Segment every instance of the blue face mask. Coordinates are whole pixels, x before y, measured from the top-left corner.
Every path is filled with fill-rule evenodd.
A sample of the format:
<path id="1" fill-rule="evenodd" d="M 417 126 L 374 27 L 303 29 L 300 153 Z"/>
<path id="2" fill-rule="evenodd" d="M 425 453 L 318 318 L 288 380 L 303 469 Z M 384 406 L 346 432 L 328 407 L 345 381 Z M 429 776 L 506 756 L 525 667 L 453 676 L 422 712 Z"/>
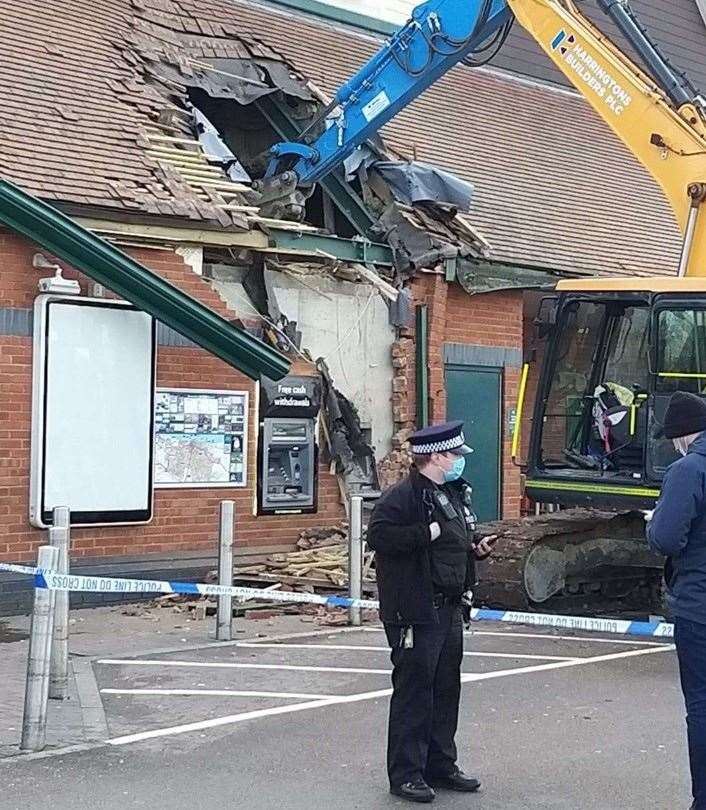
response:
<path id="1" fill-rule="evenodd" d="M 452 482 L 461 478 L 464 472 L 466 461 L 464 457 L 458 456 L 454 462 L 450 470 L 444 471 L 444 478 L 446 482 Z"/>

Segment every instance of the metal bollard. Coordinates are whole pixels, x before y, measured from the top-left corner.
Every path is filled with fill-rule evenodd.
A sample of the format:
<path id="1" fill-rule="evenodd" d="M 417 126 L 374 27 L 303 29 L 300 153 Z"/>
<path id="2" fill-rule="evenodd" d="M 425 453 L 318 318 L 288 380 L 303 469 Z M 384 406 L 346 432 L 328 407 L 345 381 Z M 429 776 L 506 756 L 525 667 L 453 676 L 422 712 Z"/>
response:
<path id="1" fill-rule="evenodd" d="M 220 505 L 219 546 L 219 584 L 229 586 L 233 585 L 233 550 L 235 510 L 233 501 L 223 501 Z M 232 641 L 232 596 L 218 596 L 217 621 L 216 638 L 220 641 Z"/>
<path id="2" fill-rule="evenodd" d="M 69 651 L 68 647 L 69 631 L 69 600 L 70 596 L 68 591 L 56 591 L 55 596 L 54 623 L 49 686 L 49 699 L 68 700 L 68 667 Z M 69 574 L 70 524 L 70 511 L 68 507 L 58 507 L 53 510 L 53 524 L 49 529 L 49 537 L 50 545 L 58 549 L 57 572 L 64 574 Z"/>
<path id="3" fill-rule="evenodd" d="M 41 588 L 35 588 L 34 603 L 31 625 L 24 709 L 22 733 L 20 748 L 24 750 L 41 751 L 46 745 L 46 726 L 53 625 L 54 596 L 56 592 Z M 38 553 L 38 568 L 45 570 L 55 570 L 58 562 L 58 549 L 51 546 L 41 546 Z"/>
<path id="4" fill-rule="evenodd" d="M 363 558 L 362 525 L 363 497 L 353 495 L 350 499 L 349 552 L 349 596 L 353 599 L 362 599 L 362 576 Z M 349 625 L 356 626 L 361 626 L 361 611 L 359 607 L 349 607 Z"/>

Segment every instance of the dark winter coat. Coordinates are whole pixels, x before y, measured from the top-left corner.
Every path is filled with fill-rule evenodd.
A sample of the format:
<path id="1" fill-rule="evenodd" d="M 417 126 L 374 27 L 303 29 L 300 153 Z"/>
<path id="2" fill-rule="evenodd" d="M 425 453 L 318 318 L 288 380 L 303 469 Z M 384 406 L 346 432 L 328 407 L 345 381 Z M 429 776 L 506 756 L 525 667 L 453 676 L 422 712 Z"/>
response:
<path id="1" fill-rule="evenodd" d="M 702 433 L 691 445 L 686 456 L 677 460 L 668 468 L 656 508 L 647 529 L 648 542 L 653 549 L 667 557 L 666 575 L 669 607 L 674 616 L 706 624 L 706 433 Z"/>
<path id="2" fill-rule="evenodd" d="M 437 521 L 441 528 L 441 537 L 433 542 L 440 543 L 455 528 L 444 518 L 432 497 L 436 485 L 413 468 L 408 477 L 385 493 L 375 507 L 367 530 L 367 543 L 376 553 L 376 568 L 380 605 L 380 614 L 382 622 L 402 625 L 425 624 L 435 621 L 434 588 L 432 579 L 430 523 Z M 475 538 L 470 531 L 466 567 L 464 590 L 471 589 L 475 583 L 475 555 L 470 544 Z M 464 482 L 444 485 L 459 513 L 463 505 Z"/>

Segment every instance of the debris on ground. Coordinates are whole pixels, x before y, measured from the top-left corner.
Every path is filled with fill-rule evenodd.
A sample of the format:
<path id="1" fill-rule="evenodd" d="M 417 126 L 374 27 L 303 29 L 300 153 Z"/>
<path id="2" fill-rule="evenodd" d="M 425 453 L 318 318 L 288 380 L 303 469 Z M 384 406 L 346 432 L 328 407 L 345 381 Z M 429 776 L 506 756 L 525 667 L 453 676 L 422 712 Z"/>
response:
<path id="1" fill-rule="evenodd" d="M 284 615 L 300 615 L 307 621 L 325 626 L 340 626 L 348 623 L 348 612 L 344 609 L 333 609 L 320 605 L 296 603 L 275 603 L 267 600 L 266 592 L 284 587 L 295 592 L 312 593 L 327 593 L 345 591 L 348 587 L 348 556 L 347 525 L 307 529 L 301 532 L 294 551 L 275 552 L 251 564 L 235 565 L 234 582 L 241 584 L 264 583 L 257 586 L 264 596 L 250 599 L 233 599 L 233 614 L 235 618 L 268 619 Z M 163 609 L 176 613 L 185 613 L 190 621 L 203 621 L 217 612 L 217 600 L 213 597 L 169 594 L 150 600 L 124 606 L 121 611 L 124 615 L 154 618 Z M 363 590 L 366 596 L 376 595 L 376 578 L 373 553 L 364 547 L 363 572 Z M 364 621 L 377 621 L 377 611 L 364 610 L 361 615 Z M 218 571 L 210 571 L 203 581 L 218 582 Z"/>
<path id="2" fill-rule="evenodd" d="M 297 551 L 272 554 L 262 561 L 252 565 L 237 566 L 234 573 L 236 581 L 251 580 L 276 581 L 289 585 L 307 585 L 313 588 L 323 588 L 333 585 L 340 589 L 348 586 L 348 548 L 346 540 L 346 529 L 342 527 L 331 527 L 324 529 L 309 529 L 302 532 L 297 543 Z M 373 551 L 364 551 L 363 578 L 364 587 L 368 586 L 367 590 L 372 590 L 376 581 Z"/>
<path id="3" fill-rule="evenodd" d="M 345 626 L 349 623 L 348 610 L 343 608 L 331 608 L 320 605 L 301 605 L 302 621 L 314 623 L 321 626 L 332 627 Z M 379 619 L 377 610 L 363 609 L 361 612 L 361 620 L 363 624 L 370 623 L 378 624 Z"/>

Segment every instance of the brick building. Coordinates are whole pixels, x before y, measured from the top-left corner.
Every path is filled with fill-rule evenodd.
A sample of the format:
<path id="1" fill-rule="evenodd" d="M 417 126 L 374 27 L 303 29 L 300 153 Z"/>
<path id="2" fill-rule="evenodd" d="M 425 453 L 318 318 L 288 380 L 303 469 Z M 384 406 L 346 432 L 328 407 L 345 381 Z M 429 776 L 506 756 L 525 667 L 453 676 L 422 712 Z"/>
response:
<path id="1" fill-rule="evenodd" d="M 0 28 L 6 51 L 0 73 L 8 94 L 5 123 L 0 134 L 0 175 L 71 215 L 225 317 L 290 353 L 296 375 L 319 375 L 316 358 L 323 357 L 336 387 L 357 412 L 357 424 L 340 427 L 348 441 L 357 430 L 375 455 L 381 485 L 396 480 L 405 466 L 404 440 L 427 410 L 429 419 L 465 418 L 477 452 L 470 464 L 482 518 L 520 514 L 522 472 L 510 459 L 511 430 L 521 365 L 534 349 L 531 324 L 542 290 L 564 275 L 672 273 L 678 258 L 679 234 L 667 205 L 655 184 L 525 37 L 514 35 L 496 66 L 480 69 L 457 66 L 396 118 L 382 133 L 389 157 L 437 165 L 474 185 L 472 212 L 459 216 L 448 207 L 404 205 L 381 182 L 328 184 L 307 202 L 305 226 L 263 216 L 231 163 L 209 161 L 193 111 L 206 115 L 239 163 L 252 170 L 258 151 L 287 136 L 378 48 L 387 23 L 324 3 L 253 4 L 234 0 L 105 0 L 89 10 L 76 0 L 51 0 L 40 8 L 26 0 L 9 0 Z M 253 506 L 257 489 L 258 395 L 253 381 L 166 330 L 161 330 L 157 364 L 157 387 L 236 390 L 250 392 L 247 487 L 156 489 L 154 519 L 147 525 L 76 528 L 75 555 L 88 569 L 193 573 L 211 565 L 220 499 L 233 497 L 238 504 L 237 535 L 242 548 L 292 544 L 301 529 L 342 520 L 342 462 L 322 435 L 316 513 L 255 517 Z M 43 247 L 5 228 L 0 233 L 0 560 L 30 560 L 45 535 L 28 522 L 33 301 L 38 291 L 32 256 Z M 680 0 L 680 25 L 703 46 L 706 30 L 693 2 Z M 669 52 L 684 34 L 675 28 L 658 32 Z M 84 295 L 92 283 L 67 267 L 65 276 L 80 278 Z M 414 311 L 425 325 L 426 341 L 415 329 Z"/>

